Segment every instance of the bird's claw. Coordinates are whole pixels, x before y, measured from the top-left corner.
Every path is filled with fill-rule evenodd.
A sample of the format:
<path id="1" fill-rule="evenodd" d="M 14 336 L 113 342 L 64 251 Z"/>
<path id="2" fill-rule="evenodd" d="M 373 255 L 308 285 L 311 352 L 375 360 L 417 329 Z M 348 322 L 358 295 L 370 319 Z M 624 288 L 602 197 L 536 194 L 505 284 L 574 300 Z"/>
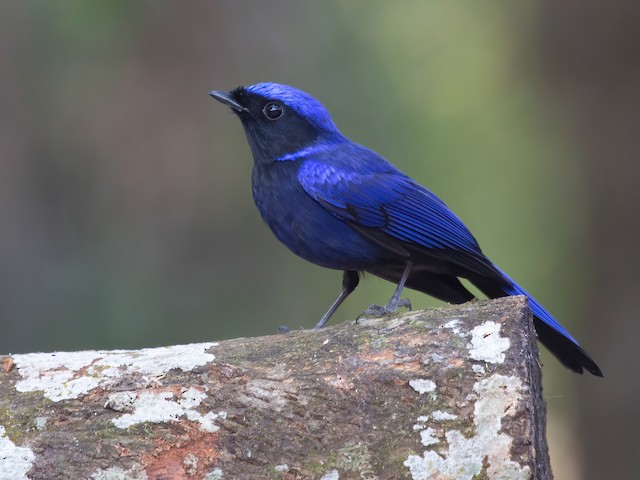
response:
<path id="1" fill-rule="evenodd" d="M 400 307 L 402 308 L 406 308 L 410 311 L 412 310 L 412 306 L 411 302 L 409 298 L 403 298 L 405 299 L 400 299 L 397 304 L 396 308 Z"/>
<path id="2" fill-rule="evenodd" d="M 387 305 L 381 306 L 374 304 L 369 307 L 361 314 L 357 317 L 356 321 L 363 317 L 367 318 L 378 318 L 394 314 L 399 307 L 404 308 L 411 310 L 412 308 L 411 302 L 409 298 L 405 298 L 399 300 L 396 304 L 388 303 Z"/>

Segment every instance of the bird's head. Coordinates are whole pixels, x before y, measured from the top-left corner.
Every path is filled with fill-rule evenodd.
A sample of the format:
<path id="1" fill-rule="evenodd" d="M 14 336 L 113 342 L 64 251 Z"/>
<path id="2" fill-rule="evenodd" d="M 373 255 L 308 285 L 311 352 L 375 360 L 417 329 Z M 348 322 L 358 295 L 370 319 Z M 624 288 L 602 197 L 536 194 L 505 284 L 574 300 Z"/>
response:
<path id="1" fill-rule="evenodd" d="M 279 159 L 288 158 L 297 152 L 310 147 L 317 142 L 334 142 L 344 139 L 333 122 L 329 113 L 321 103 L 307 93 L 289 86 L 273 83 L 260 83 L 255 85 L 246 87 L 241 86 L 231 91 L 212 91 L 209 95 L 231 108 L 241 120 L 256 163 L 266 163 Z"/>

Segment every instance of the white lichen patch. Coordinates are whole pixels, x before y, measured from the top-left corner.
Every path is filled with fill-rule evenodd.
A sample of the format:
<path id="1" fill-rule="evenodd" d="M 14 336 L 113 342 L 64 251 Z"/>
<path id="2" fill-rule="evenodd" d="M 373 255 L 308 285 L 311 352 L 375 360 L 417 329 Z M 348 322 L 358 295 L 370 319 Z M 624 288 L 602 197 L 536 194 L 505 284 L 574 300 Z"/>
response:
<path id="1" fill-rule="evenodd" d="M 441 355 L 436 353 L 431 353 L 433 354 L 428 354 L 423 356 L 422 359 L 422 363 L 428 365 L 429 363 L 438 364 L 442 363 L 445 359 L 445 357 Z"/>
<path id="2" fill-rule="evenodd" d="M 320 480 L 339 480 L 340 476 L 339 477 L 339 472 L 335 469 L 330 472 L 323 475 Z"/>
<path id="3" fill-rule="evenodd" d="M 385 328 L 388 330 L 392 330 L 398 327 L 403 325 L 412 319 L 403 316 L 402 317 L 398 317 L 392 318 L 386 321 L 385 324 Z"/>
<path id="4" fill-rule="evenodd" d="M 482 365 L 474 364 L 473 366 L 472 364 L 472 369 L 476 374 L 480 375 L 484 375 L 486 372 L 486 370 L 484 366 Z"/>
<path id="5" fill-rule="evenodd" d="M 198 466 L 199 460 L 196 455 L 192 453 L 188 453 L 184 459 L 183 463 L 185 471 L 188 476 L 192 476 L 196 474 Z"/>
<path id="6" fill-rule="evenodd" d="M 415 431 L 422 430 L 426 428 L 425 425 L 428 420 L 429 420 L 429 416 L 419 416 L 417 419 L 417 423 L 413 425 L 413 430 Z"/>
<path id="7" fill-rule="evenodd" d="M 105 469 L 100 469 L 91 475 L 91 480 L 148 480 L 148 477 L 144 469 L 141 465 L 137 465 L 131 469 L 125 470 L 119 467 L 112 467 Z"/>
<path id="8" fill-rule="evenodd" d="M 72 352 L 38 353 L 14 355 L 13 359 L 21 376 L 21 380 L 16 383 L 16 389 L 21 392 L 43 391 L 45 397 L 55 401 L 76 398 L 98 387 L 107 388 L 118 379 L 131 374 L 138 374 L 151 378 L 160 378 L 170 370 L 178 368 L 185 372 L 214 360 L 215 356 L 205 351 L 218 344 L 214 343 L 197 344 L 152 348 L 133 351 L 121 350 Z"/>
<path id="9" fill-rule="evenodd" d="M 289 471 L 289 467 L 288 464 L 282 464 L 280 465 L 276 465 L 273 469 L 277 472 L 287 472 Z"/>
<path id="10" fill-rule="evenodd" d="M 488 321 L 473 328 L 471 341 L 468 346 L 470 355 L 472 359 L 492 363 L 503 363 L 505 359 L 505 351 L 510 347 L 510 342 L 508 338 L 499 336 L 501 325 L 492 321 Z"/>
<path id="11" fill-rule="evenodd" d="M 457 335 L 461 335 L 462 333 L 459 326 L 460 326 L 461 322 L 459 319 L 453 319 L 443 325 L 443 328 L 451 329 L 453 333 Z"/>
<path id="12" fill-rule="evenodd" d="M 0 426 L 0 480 L 28 480 L 27 472 L 32 468 L 35 459 L 35 455 L 31 449 L 17 446 L 6 436 L 5 427 Z"/>
<path id="13" fill-rule="evenodd" d="M 409 385 L 416 391 L 421 394 L 427 393 L 434 392 L 436 388 L 436 384 L 432 380 L 424 379 L 413 379 L 409 381 Z"/>
<path id="14" fill-rule="evenodd" d="M 37 430 L 44 430 L 46 427 L 48 420 L 48 418 L 43 416 L 39 416 L 34 419 L 34 424 Z"/>
<path id="15" fill-rule="evenodd" d="M 428 427 L 420 432 L 421 439 L 421 443 L 425 446 L 435 445 L 440 442 L 440 441 L 436 435 L 436 431 L 432 427 Z"/>
<path id="16" fill-rule="evenodd" d="M 219 468 L 214 468 L 213 470 L 206 475 L 204 480 L 222 480 L 224 477 L 223 471 Z"/>
<path id="17" fill-rule="evenodd" d="M 223 410 L 217 413 L 209 412 L 204 415 L 194 409 L 199 406 L 206 397 L 206 393 L 192 387 L 182 392 L 181 398 L 176 398 L 172 392 L 168 391 L 145 392 L 138 394 L 132 406 L 132 411 L 112 420 L 115 426 L 121 428 L 127 428 L 133 425 L 146 422 L 157 423 L 177 421 L 184 417 L 191 421 L 200 423 L 200 430 L 208 432 L 215 432 L 220 428 L 215 422 L 219 419 L 225 419 L 227 414 Z"/>
<path id="18" fill-rule="evenodd" d="M 457 415 L 446 412 L 444 412 L 439 410 L 433 412 L 432 416 L 434 421 L 441 421 L 454 420 L 458 418 Z"/>
<path id="19" fill-rule="evenodd" d="M 131 391 L 122 391 L 120 392 L 116 392 L 109 394 L 108 398 L 105 403 L 103 407 L 119 412 L 128 412 L 132 410 L 137 394 Z"/>
<path id="20" fill-rule="evenodd" d="M 420 432 L 421 439 L 421 443 L 425 446 L 433 445 L 438 443 L 441 441 L 437 438 L 435 429 L 426 426 L 426 422 L 429 420 L 430 416 L 419 416 L 417 419 L 417 423 L 413 425 L 413 430 Z"/>
<path id="21" fill-rule="evenodd" d="M 414 480 L 424 480 L 435 478 L 446 480 L 470 480 L 481 473 L 485 459 L 487 478 L 498 478 L 512 480 L 522 480 L 531 478 L 531 472 L 529 466 L 523 466 L 511 460 L 510 453 L 513 440 L 509 435 L 500 432 L 502 418 L 513 414 L 520 399 L 524 387 L 517 377 L 500 375 L 496 374 L 473 385 L 477 398 L 474 409 L 475 436 L 466 439 L 458 430 L 443 431 L 448 445 L 446 450 L 434 448 L 425 451 L 422 456 L 410 455 L 404 463 Z M 421 442 L 436 446 L 440 441 L 435 435 L 435 431 L 428 428 L 421 431 Z"/>

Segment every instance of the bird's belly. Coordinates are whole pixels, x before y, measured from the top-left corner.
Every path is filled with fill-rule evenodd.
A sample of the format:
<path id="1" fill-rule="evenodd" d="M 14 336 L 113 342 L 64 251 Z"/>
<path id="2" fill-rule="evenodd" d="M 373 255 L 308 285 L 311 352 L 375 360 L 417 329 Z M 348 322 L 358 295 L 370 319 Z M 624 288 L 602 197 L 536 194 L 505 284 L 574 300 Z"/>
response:
<path id="1" fill-rule="evenodd" d="M 389 252 L 352 229 L 347 223 L 329 212 L 303 192 L 293 195 L 256 198 L 256 205 L 262 216 L 278 239 L 297 255 L 311 262 L 328 268 L 346 270 L 365 270 L 373 265 L 383 263 L 391 258 Z"/>

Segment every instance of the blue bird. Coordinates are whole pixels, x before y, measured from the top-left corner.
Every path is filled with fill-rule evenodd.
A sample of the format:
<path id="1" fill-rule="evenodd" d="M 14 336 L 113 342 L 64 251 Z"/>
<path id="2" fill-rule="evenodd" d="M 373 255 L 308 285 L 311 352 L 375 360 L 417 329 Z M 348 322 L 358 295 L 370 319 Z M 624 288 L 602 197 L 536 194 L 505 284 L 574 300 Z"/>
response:
<path id="1" fill-rule="evenodd" d="M 601 370 L 570 334 L 532 297 L 489 260 L 482 252 L 476 240 L 458 217 L 435 195 L 371 150 L 352 142 L 339 131 L 325 107 L 310 95 L 293 87 L 272 83 L 261 83 L 228 91 L 211 91 L 211 96 L 229 107 L 241 119 L 254 159 L 252 186 L 255 203 L 262 217 L 278 239 L 297 255 L 317 265 L 343 271 L 342 292 L 315 327 L 321 328 L 357 286 L 362 272 L 367 272 L 397 284 L 397 289 L 387 304 L 382 306 L 373 305 L 366 313 L 381 315 L 394 312 L 399 306 L 410 306 L 409 300 L 400 298 L 404 286 L 452 303 L 463 303 L 475 298 L 458 279 L 464 277 L 490 298 L 518 295 L 528 296 L 538 338 L 566 367 L 580 374 L 585 369 L 596 376 L 603 376 Z"/>

